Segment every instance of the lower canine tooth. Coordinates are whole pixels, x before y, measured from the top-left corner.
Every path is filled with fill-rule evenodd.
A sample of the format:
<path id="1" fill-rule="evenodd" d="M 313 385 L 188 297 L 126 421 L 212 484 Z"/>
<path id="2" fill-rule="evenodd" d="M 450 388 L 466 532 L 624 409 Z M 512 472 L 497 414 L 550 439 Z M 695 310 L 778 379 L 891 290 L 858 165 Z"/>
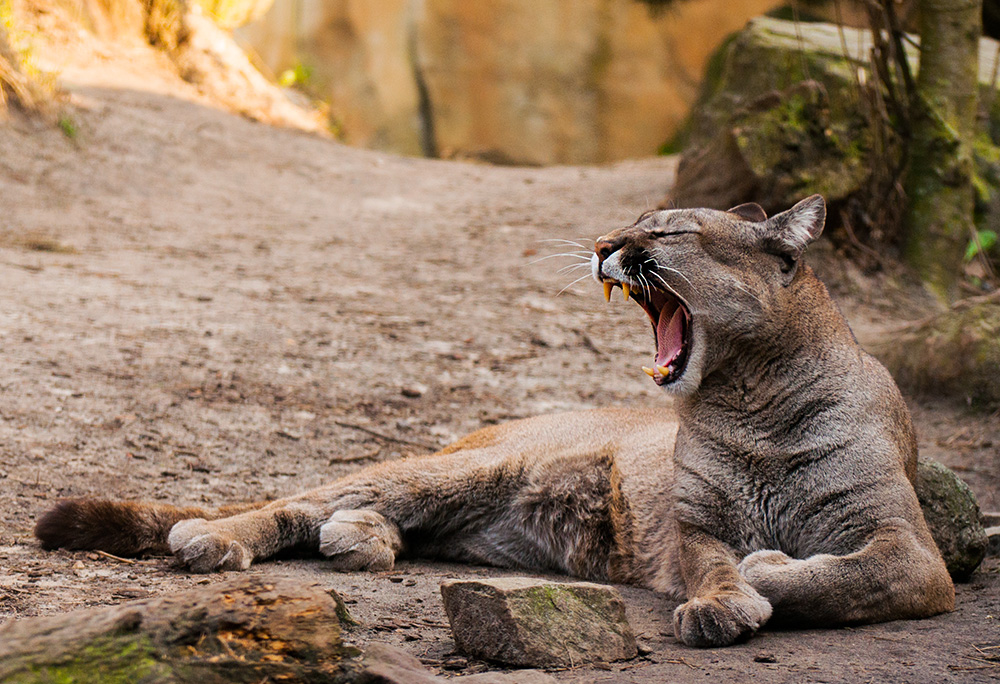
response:
<path id="1" fill-rule="evenodd" d="M 656 377 L 656 372 L 651 368 L 646 367 L 642 367 L 642 371 L 644 372 L 652 378 Z"/>
<path id="2" fill-rule="evenodd" d="M 604 294 L 606 302 L 610 302 L 610 299 L 613 288 L 613 283 L 609 281 L 605 281 L 603 284 L 604 290 Z"/>
<path id="3" fill-rule="evenodd" d="M 628 284 L 622 282 L 621 286 L 623 291 L 624 298 L 627 302 L 630 296 L 630 288 Z"/>
<path id="4" fill-rule="evenodd" d="M 669 366 L 656 366 L 656 370 L 663 376 L 665 377 L 670 374 L 671 370 Z"/>

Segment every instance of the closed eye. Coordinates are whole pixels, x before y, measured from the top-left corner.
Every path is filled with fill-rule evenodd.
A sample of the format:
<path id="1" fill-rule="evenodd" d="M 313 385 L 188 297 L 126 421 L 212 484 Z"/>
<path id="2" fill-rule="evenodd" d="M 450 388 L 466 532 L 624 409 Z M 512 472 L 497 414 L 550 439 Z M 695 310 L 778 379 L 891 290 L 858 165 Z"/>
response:
<path id="1" fill-rule="evenodd" d="M 649 237 L 659 238 L 689 234 L 696 234 L 700 231 L 694 230 L 674 230 L 670 231 L 662 229 L 653 229 L 648 232 Z"/>

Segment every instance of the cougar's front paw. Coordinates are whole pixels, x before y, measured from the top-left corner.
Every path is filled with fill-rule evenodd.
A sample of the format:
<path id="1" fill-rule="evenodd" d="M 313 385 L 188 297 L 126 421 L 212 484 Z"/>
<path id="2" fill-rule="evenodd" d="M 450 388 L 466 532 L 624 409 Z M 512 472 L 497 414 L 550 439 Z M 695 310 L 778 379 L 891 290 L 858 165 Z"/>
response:
<path id="1" fill-rule="evenodd" d="M 202 519 L 191 519 L 175 523 L 168 537 L 168 543 L 172 552 L 181 564 L 194 572 L 203 573 L 226 570 L 245 570 L 251 566 L 252 555 L 247 548 L 237 541 L 229 538 L 213 530 L 208 522 Z"/>
<path id="2" fill-rule="evenodd" d="M 396 555 L 402 545 L 398 527 L 379 513 L 372 510 L 358 509 L 337 511 L 320 529 L 320 552 L 330 558 L 333 568 L 340 571 L 369 570 L 373 571 L 388 570 L 393 567 Z"/>
<path id="3" fill-rule="evenodd" d="M 774 550 L 761 550 L 750 554 L 743 559 L 738 566 L 738 571 L 743 579 L 774 605 L 783 605 L 788 596 L 789 588 L 796 585 L 789 583 L 788 578 L 792 576 L 804 565 L 805 561 L 793 558 L 780 551 Z M 823 557 L 815 555 L 816 559 Z"/>
<path id="4" fill-rule="evenodd" d="M 741 576 L 753 585 L 752 579 L 758 579 L 795 562 L 795 559 L 780 551 L 774 550 L 758 550 L 744 557 L 738 566 L 738 570 Z"/>
<path id="5" fill-rule="evenodd" d="M 697 647 L 714 647 L 725 646 L 747 638 L 765 624 L 771 614 L 771 606 L 768 601 L 748 587 L 748 591 L 729 591 L 692 599 L 678 607 L 674 613 L 674 626 L 676 637 L 687 645 Z"/>

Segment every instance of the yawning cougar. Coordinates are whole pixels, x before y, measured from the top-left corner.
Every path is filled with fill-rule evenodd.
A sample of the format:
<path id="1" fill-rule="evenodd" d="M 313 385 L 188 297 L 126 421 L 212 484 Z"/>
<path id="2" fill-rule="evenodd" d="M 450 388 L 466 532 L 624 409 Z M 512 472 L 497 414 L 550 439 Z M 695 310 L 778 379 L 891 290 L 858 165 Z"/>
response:
<path id="1" fill-rule="evenodd" d="M 930 616 L 953 608 L 953 586 L 924 520 L 913 487 L 917 448 L 907 408 L 886 369 L 861 349 L 828 292 L 801 259 L 806 246 L 821 234 L 826 216 L 823 198 L 816 195 L 769 219 L 758 205 L 742 205 L 727 212 L 703 209 L 655 211 L 596 240 L 592 271 L 609 296 L 616 285 L 648 313 L 655 335 L 655 358 L 646 371 L 661 388 L 677 396 L 677 410 L 597 410 L 526 419 L 480 430 L 433 455 L 378 464 L 313 491 L 277 501 L 215 510 L 87 499 L 62 502 L 39 519 L 35 532 L 45 548 L 100 549 L 117 554 L 170 551 L 191 571 L 242 570 L 291 546 L 318 549 L 336 570 L 388 569 L 399 556 L 417 556 L 502 566 L 553 570 L 588 579 L 635 583 L 687 599 L 674 613 L 675 634 L 689 646 L 720 646 L 745 638 L 770 620 L 788 624 L 821 626 Z"/>

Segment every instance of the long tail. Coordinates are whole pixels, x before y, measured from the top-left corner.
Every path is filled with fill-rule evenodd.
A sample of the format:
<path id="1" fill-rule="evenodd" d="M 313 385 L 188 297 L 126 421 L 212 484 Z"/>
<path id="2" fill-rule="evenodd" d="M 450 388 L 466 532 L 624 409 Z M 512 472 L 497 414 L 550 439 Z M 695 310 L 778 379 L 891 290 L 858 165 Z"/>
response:
<path id="1" fill-rule="evenodd" d="M 157 555 L 170 554 L 166 539 L 172 526 L 179 521 L 193 518 L 218 519 L 262 507 L 266 502 L 225 506 L 215 509 L 204 509 L 196 507 L 179 507 L 165 504 L 94 499 L 73 499 L 60 501 L 37 521 L 34 532 L 44 549 L 98 550 L 121 556 L 134 556 L 146 553 Z"/>

